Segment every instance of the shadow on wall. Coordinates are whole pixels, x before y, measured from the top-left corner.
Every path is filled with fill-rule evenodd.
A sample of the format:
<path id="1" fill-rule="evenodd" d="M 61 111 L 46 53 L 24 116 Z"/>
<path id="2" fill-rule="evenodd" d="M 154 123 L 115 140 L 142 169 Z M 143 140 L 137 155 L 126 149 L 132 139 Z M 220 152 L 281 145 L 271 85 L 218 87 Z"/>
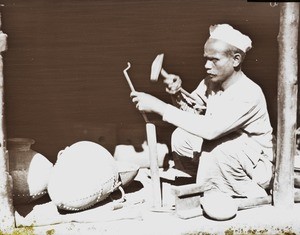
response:
<path id="1" fill-rule="evenodd" d="M 20 0 L 5 0 L 1 8 L 2 20 L 2 31 L 8 34 L 8 49 L 4 54 L 5 102 L 6 126 L 8 137 L 28 137 L 37 140 L 33 148 L 54 160 L 58 151 L 80 139 L 92 140 L 103 145 L 112 152 L 116 143 L 141 141 L 145 131 L 144 123 L 129 97 L 130 90 L 122 72 L 126 67 L 128 62 L 132 63 L 129 73 L 136 90 L 148 92 L 170 103 L 171 101 L 160 81 L 154 84 L 150 82 L 150 70 L 153 59 L 160 53 L 165 53 L 164 68 L 170 73 L 178 74 L 183 80 L 184 88 L 191 92 L 204 76 L 203 46 L 208 36 L 208 28 L 211 24 L 228 23 L 246 33 L 252 38 L 254 47 L 248 54 L 243 68 L 246 74 L 263 88 L 269 105 L 273 126 L 276 126 L 277 68 L 277 40 L 279 17 L 279 8 L 271 8 L 269 3 L 250 3 L 246 1 L 234 0 L 229 1 L 219 0 L 204 1 L 140 0 L 67 1 L 29 0 L 25 2 Z M 168 141 L 172 127 L 163 128 L 159 126 L 157 137 Z"/>
<path id="2" fill-rule="evenodd" d="M 42 153 L 53 163 L 55 162 L 59 151 L 76 142 L 86 140 L 97 143 L 104 147 L 113 155 L 114 155 L 116 147 L 122 145 L 132 147 L 136 153 L 144 152 L 145 142 L 147 140 L 146 131 L 146 124 L 142 123 L 132 124 L 124 124 L 120 125 L 113 123 L 98 124 L 84 123 L 75 124 L 71 130 L 67 132 L 62 132 L 59 134 L 59 138 L 52 139 L 47 142 L 47 135 L 44 135 L 39 138 L 39 142 L 37 142 L 31 147 L 35 150 L 37 150 Z M 159 145 L 164 144 L 170 150 L 170 145 L 171 135 L 175 127 L 165 123 L 156 121 L 157 142 Z"/>

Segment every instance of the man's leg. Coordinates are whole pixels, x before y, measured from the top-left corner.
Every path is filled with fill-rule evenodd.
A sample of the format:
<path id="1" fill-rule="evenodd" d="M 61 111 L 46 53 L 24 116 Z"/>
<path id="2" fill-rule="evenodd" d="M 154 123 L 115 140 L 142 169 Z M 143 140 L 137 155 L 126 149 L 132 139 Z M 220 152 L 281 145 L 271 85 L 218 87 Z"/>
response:
<path id="1" fill-rule="evenodd" d="M 194 178 L 196 177 L 201 149 L 202 147 L 203 139 L 184 130 L 180 128 L 178 128 L 173 132 L 171 140 L 171 145 L 173 157 L 176 169 L 180 170 L 188 174 Z"/>
<path id="2" fill-rule="evenodd" d="M 216 147 L 211 152 L 202 154 L 200 161 L 197 178 L 197 183 L 202 184 L 207 184 L 207 188 L 211 187 L 232 196 L 245 197 L 251 198 L 256 197 L 267 196 L 266 192 L 258 181 L 258 178 L 265 179 L 262 181 L 268 181 L 266 176 L 262 175 L 257 178 L 257 163 L 252 162 L 248 155 L 252 154 L 256 154 L 253 150 L 248 148 L 246 144 L 242 142 L 233 140 L 225 141 Z M 263 170 L 268 176 L 271 165 L 264 165 L 265 167 L 270 168 L 269 171 Z M 263 156 L 258 154 L 251 157 L 259 159 Z"/>

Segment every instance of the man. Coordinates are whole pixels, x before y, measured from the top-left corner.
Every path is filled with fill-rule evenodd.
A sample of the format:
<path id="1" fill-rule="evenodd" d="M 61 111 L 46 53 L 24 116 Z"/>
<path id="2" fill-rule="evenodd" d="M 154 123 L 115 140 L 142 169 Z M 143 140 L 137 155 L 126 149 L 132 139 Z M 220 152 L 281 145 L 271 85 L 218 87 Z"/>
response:
<path id="1" fill-rule="evenodd" d="M 208 75 L 191 94 L 202 100 L 201 104 L 197 103 L 180 93 L 181 79 L 175 75 L 165 80 L 166 86 L 166 91 L 172 95 L 175 106 L 166 103 L 148 94 L 137 92 L 131 93 L 132 100 L 140 111 L 160 113 L 163 120 L 178 127 L 172 135 L 172 150 L 176 167 L 196 177 L 197 184 L 203 186 L 203 191 L 216 190 L 232 196 L 241 197 L 258 197 L 267 195 L 265 189 L 269 187 L 272 176 L 273 147 L 272 142 L 272 131 L 264 95 L 260 87 L 247 77 L 241 70 L 241 66 L 247 51 L 251 48 L 251 41 L 249 37 L 236 30 L 226 23 L 210 27 L 210 36 L 206 42 L 204 48 L 205 68 Z M 199 155 L 200 160 L 198 165 Z"/>

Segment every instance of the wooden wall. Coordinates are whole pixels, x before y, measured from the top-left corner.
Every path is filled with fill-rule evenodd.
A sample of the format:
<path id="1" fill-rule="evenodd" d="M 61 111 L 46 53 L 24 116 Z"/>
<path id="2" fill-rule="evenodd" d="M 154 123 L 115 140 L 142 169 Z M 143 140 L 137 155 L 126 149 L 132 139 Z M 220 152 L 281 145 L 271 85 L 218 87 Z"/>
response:
<path id="1" fill-rule="evenodd" d="M 165 53 L 164 67 L 167 71 L 182 76 L 184 88 L 191 91 L 204 76 L 203 46 L 208 36 L 208 28 L 211 24 L 228 23 L 246 33 L 252 38 L 254 47 L 248 54 L 243 68 L 246 74 L 263 87 L 267 100 L 273 125 L 276 129 L 277 87 L 277 39 L 279 19 L 279 7 L 272 8 L 268 3 L 249 3 L 245 0 L 212 0 L 208 1 L 192 0 L 78 0 L 17 0 L 2 1 L 2 29 L 8 36 L 8 50 L 4 55 L 5 100 L 7 133 L 9 137 L 30 137 L 36 139 L 36 144 L 32 147 L 54 161 L 59 150 L 79 140 L 87 139 L 99 142 L 112 151 L 116 143 L 128 143 L 142 139 L 144 128 L 143 120 L 129 98 L 129 89 L 122 72 L 128 61 L 132 64 L 129 74 L 137 90 L 149 92 L 170 103 L 170 97 L 165 93 L 161 82 L 154 84 L 149 81 L 151 63 L 158 53 Z M 166 141 L 173 127 L 169 126 L 159 126 L 159 138 Z M 150 118 L 158 120 L 157 115 Z"/>

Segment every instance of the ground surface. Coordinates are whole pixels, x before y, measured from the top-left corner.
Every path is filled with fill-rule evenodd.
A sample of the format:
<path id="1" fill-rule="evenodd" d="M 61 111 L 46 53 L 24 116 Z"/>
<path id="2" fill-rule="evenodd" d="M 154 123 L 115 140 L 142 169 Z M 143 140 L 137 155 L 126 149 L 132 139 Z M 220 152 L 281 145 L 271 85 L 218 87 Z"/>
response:
<path id="1" fill-rule="evenodd" d="M 164 195 L 163 202 L 165 210 L 157 211 L 153 210 L 151 198 L 151 182 L 149 170 L 140 170 L 134 182 L 125 189 L 127 202 L 123 204 L 123 208 L 114 210 L 106 206 L 112 204 L 111 202 L 77 214 L 59 214 L 54 206 L 50 202 L 46 202 L 28 210 L 28 206 L 17 208 L 17 214 L 16 218 L 18 225 L 35 225 L 15 230 L 13 234 L 44 234 L 49 235 L 53 234 L 70 235 L 74 235 L 81 234 L 85 235 L 96 234 L 162 234 L 300 234 L 300 204 L 295 204 L 295 208 L 288 210 L 280 209 L 267 205 L 251 209 L 239 211 L 233 219 L 225 221 L 217 221 L 201 216 L 185 220 L 178 218 L 173 207 L 174 199 L 172 195 L 169 191 L 169 185 L 164 185 L 163 188 Z M 118 199 L 120 195 L 116 192 L 113 199 Z M 23 212 L 27 209 L 26 213 Z"/>

